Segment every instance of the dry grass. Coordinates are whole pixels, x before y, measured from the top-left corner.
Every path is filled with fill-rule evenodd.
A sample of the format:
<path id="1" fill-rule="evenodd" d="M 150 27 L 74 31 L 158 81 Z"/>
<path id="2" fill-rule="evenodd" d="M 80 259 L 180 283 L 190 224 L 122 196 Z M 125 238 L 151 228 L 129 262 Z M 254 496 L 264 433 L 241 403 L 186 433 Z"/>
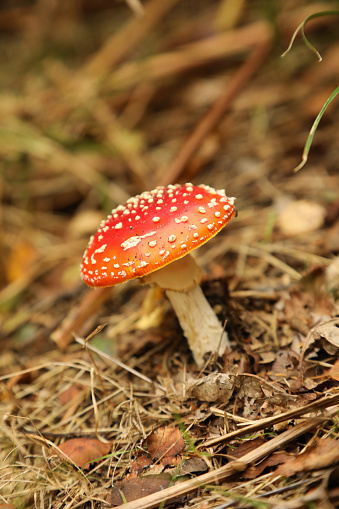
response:
<path id="1" fill-rule="evenodd" d="M 334 103 L 319 126 L 307 165 L 294 175 L 312 121 L 337 83 L 338 47 L 335 18 L 319 18 L 308 26 L 309 34 L 324 58 L 321 67 L 299 40 L 286 59 L 279 59 L 297 25 L 311 12 L 328 9 L 331 5 L 288 0 L 269 12 L 266 2 L 244 2 L 239 12 L 232 1 L 151 0 L 143 3 L 144 15 L 138 2 L 35 0 L 0 9 L 0 44 L 3 55 L 0 76 L 0 192 L 1 196 L 0 297 L 0 501 L 21 508 L 106 508 L 115 482 L 143 477 L 132 469 L 147 455 L 144 440 L 154 430 L 170 426 L 180 427 L 185 439 L 185 448 L 169 466 L 156 459 L 141 474 L 171 474 L 170 486 L 129 503 L 130 509 L 160 507 L 166 502 L 198 509 L 236 507 L 305 507 L 323 500 L 335 505 L 336 459 L 330 458 L 321 470 L 305 468 L 290 478 L 276 473 L 278 453 L 294 456 L 338 435 L 337 416 L 339 408 L 337 355 L 338 331 L 339 245 L 338 106 Z M 150 294 L 136 282 L 93 292 L 80 283 L 79 264 L 88 239 L 108 212 L 129 197 L 160 184 L 190 180 L 220 188 L 237 197 L 238 217 L 196 255 L 204 270 L 202 287 L 234 342 L 234 351 L 215 363 L 209 358 L 203 371 L 198 372 L 167 300 L 161 295 Z M 87 470 L 61 459 L 57 451 L 66 439 L 92 437 L 112 444 L 111 452 Z M 283 216 L 289 205 L 304 200 L 323 213 L 321 222 L 293 235 Z M 216 374 L 229 375 L 233 392 L 222 401 L 189 397 L 189 387 Z M 206 471 L 182 472 L 183 462 L 199 457 L 205 462 Z M 234 22 L 226 31 L 225 11 Z M 70 398 L 63 399 L 63 394 L 75 389 Z"/>

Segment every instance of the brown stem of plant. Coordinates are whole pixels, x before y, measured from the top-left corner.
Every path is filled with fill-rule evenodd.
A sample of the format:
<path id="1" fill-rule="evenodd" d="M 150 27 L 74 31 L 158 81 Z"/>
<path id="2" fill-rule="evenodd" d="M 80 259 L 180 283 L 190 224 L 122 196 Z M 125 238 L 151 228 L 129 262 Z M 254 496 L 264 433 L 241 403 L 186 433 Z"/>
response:
<path id="1" fill-rule="evenodd" d="M 201 120 L 192 133 L 184 143 L 178 154 L 160 181 L 160 185 L 166 186 L 172 183 L 178 182 L 182 173 L 192 156 L 197 150 L 206 136 L 213 130 L 230 106 L 233 100 L 240 92 L 259 68 L 265 59 L 270 47 L 270 41 L 268 40 L 254 48 L 249 59 L 245 62 L 235 75 L 230 85 L 220 97 L 216 101 L 210 109 Z"/>

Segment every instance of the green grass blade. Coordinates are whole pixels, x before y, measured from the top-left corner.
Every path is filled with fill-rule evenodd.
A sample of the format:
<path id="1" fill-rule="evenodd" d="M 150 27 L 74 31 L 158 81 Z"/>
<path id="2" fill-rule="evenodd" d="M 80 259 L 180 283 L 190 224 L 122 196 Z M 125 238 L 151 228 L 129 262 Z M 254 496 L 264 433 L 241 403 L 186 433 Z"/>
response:
<path id="1" fill-rule="evenodd" d="M 309 133 L 304 149 L 301 163 L 293 170 L 296 172 L 300 170 L 306 163 L 315 132 L 322 117 L 325 111 L 329 105 L 339 93 L 339 87 L 337 87 L 327 100 L 320 111 L 315 120 Z"/>
<path id="2" fill-rule="evenodd" d="M 311 20 L 316 18 L 328 15 L 339 15 L 339 10 L 330 10 L 328 11 L 323 11 L 315 13 L 307 17 L 297 28 L 293 34 L 289 45 L 287 49 L 281 56 L 284 57 L 291 49 L 297 35 L 300 31 L 303 39 L 306 45 L 311 51 L 315 53 L 319 61 L 323 60 L 321 56 L 317 50 L 310 42 L 307 38 L 304 31 L 306 23 Z"/>

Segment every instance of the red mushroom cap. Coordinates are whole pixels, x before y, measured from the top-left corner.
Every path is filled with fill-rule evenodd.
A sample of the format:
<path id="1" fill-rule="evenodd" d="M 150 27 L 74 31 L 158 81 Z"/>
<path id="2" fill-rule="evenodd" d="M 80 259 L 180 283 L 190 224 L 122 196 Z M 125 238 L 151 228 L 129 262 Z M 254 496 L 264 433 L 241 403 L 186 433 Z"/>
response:
<path id="1" fill-rule="evenodd" d="M 94 287 L 111 286 L 146 275 L 184 256 L 207 241 L 221 230 L 234 215 L 234 198 L 228 198 L 223 190 L 217 190 L 205 185 L 194 186 L 190 183 L 183 185 L 170 185 L 166 188 L 160 187 L 129 199 L 126 204 L 117 207 L 106 220 L 102 222 L 98 231 L 91 239 L 85 252 L 81 268 L 82 279 L 88 285 Z"/>

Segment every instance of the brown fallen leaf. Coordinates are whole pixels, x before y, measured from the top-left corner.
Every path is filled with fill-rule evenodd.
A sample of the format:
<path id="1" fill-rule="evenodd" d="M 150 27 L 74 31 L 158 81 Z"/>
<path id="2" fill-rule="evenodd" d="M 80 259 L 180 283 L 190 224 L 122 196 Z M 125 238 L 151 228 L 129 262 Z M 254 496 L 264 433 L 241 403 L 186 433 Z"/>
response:
<path id="1" fill-rule="evenodd" d="M 59 394 L 58 398 L 61 404 L 65 405 L 76 398 L 76 397 L 84 391 L 83 387 L 79 385 L 72 385 L 66 390 Z"/>
<path id="2" fill-rule="evenodd" d="M 291 350 L 281 350 L 276 352 L 276 359 L 272 365 L 272 369 L 269 375 L 272 380 L 276 380 L 289 379 L 292 377 L 299 377 L 299 356 Z"/>
<path id="3" fill-rule="evenodd" d="M 131 475 L 137 475 L 152 464 L 152 460 L 147 456 L 143 456 L 139 457 L 136 462 L 131 463 L 130 467 L 130 471 Z"/>
<path id="4" fill-rule="evenodd" d="M 64 391 L 60 394 L 58 398 L 62 405 L 66 405 L 70 403 L 64 413 L 60 422 L 62 423 L 66 421 L 75 414 L 79 406 L 85 397 L 86 395 L 86 390 L 82 386 L 73 384 L 69 389 Z"/>
<path id="5" fill-rule="evenodd" d="M 32 384 L 34 379 L 37 375 L 37 373 L 31 372 L 24 372 L 31 367 L 31 363 L 30 363 L 25 366 L 25 370 L 22 372 L 16 375 L 12 376 L 9 380 L 7 384 L 7 388 L 10 390 L 18 384 Z"/>
<path id="6" fill-rule="evenodd" d="M 299 330 L 300 331 L 302 325 L 306 334 L 312 324 L 313 320 L 311 315 L 311 311 L 314 306 L 314 297 L 311 292 L 304 292 L 298 287 L 291 289 L 288 296 L 284 302 L 284 309 L 281 318 L 288 323 L 293 323 L 293 321 L 297 316 L 300 323 Z"/>
<path id="7" fill-rule="evenodd" d="M 331 438 L 325 438 L 317 441 L 314 447 L 311 448 L 302 454 L 291 458 L 290 460 L 279 466 L 275 473 L 278 475 L 291 476 L 298 472 L 317 470 L 335 465 L 339 462 L 339 441 Z"/>
<path id="8" fill-rule="evenodd" d="M 335 380 L 339 381 L 339 358 L 334 364 L 328 371 L 327 374 L 332 378 Z"/>
<path id="9" fill-rule="evenodd" d="M 208 470 L 208 466 L 206 462 L 202 457 L 194 456 L 185 460 L 181 468 L 180 467 L 179 475 L 182 475 L 191 473 L 204 472 Z"/>
<path id="10" fill-rule="evenodd" d="M 110 492 L 107 498 L 107 502 L 114 506 L 135 500 L 162 490 L 170 486 L 172 477 L 170 474 L 163 473 L 156 475 L 148 475 L 137 478 L 118 481 Z"/>
<path id="11" fill-rule="evenodd" d="M 24 240 L 17 240 L 12 247 L 12 248 L 7 257 L 6 268 L 8 281 L 14 281 L 19 278 L 26 272 L 28 268 L 32 266 L 37 259 L 39 254 L 36 248 L 30 243 Z"/>
<path id="12" fill-rule="evenodd" d="M 339 347 L 339 318 L 335 318 L 324 322 L 316 326 L 313 330 L 309 341 L 307 347 L 315 341 L 320 341 L 323 348 L 331 355 L 335 354 Z"/>
<path id="13" fill-rule="evenodd" d="M 233 460 L 233 459 L 237 459 L 251 452 L 257 448 L 265 443 L 265 439 L 262 437 L 258 437 L 252 440 L 247 440 L 240 444 L 238 447 L 234 448 L 228 447 L 227 450 L 227 457 L 228 457 Z"/>
<path id="14" fill-rule="evenodd" d="M 66 441 L 60 445 L 56 451 L 58 455 L 62 455 L 63 459 L 72 461 L 74 463 L 80 468 L 89 469 L 90 463 L 96 462 L 103 456 L 109 453 L 112 444 L 102 442 L 97 439 L 87 438 L 75 438 Z"/>
<path id="15" fill-rule="evenodd" d="M 271 467 L 283 464 L 290 459 L 290 455 L 284 452 L 279 452 L 279 451 L 272 454 L 272 455 L 265 459 L 257 465 L 250 467 L 242 473 L 242 477 L 246 479 L 255 479 L 261 475 L 265 469 Z"/>
<path id="16" fill-rule="evenodd" d="M 145 439 L 143 445 L 147 447 L 149 453 L 153 459 L 161 459 L 161 464 L 167 464 L 176 463 L 174 460 L 177 455 L 179 455 L 186 445 L 179 429 L 175 427 L 167 426 L 154 431 Z"/>

